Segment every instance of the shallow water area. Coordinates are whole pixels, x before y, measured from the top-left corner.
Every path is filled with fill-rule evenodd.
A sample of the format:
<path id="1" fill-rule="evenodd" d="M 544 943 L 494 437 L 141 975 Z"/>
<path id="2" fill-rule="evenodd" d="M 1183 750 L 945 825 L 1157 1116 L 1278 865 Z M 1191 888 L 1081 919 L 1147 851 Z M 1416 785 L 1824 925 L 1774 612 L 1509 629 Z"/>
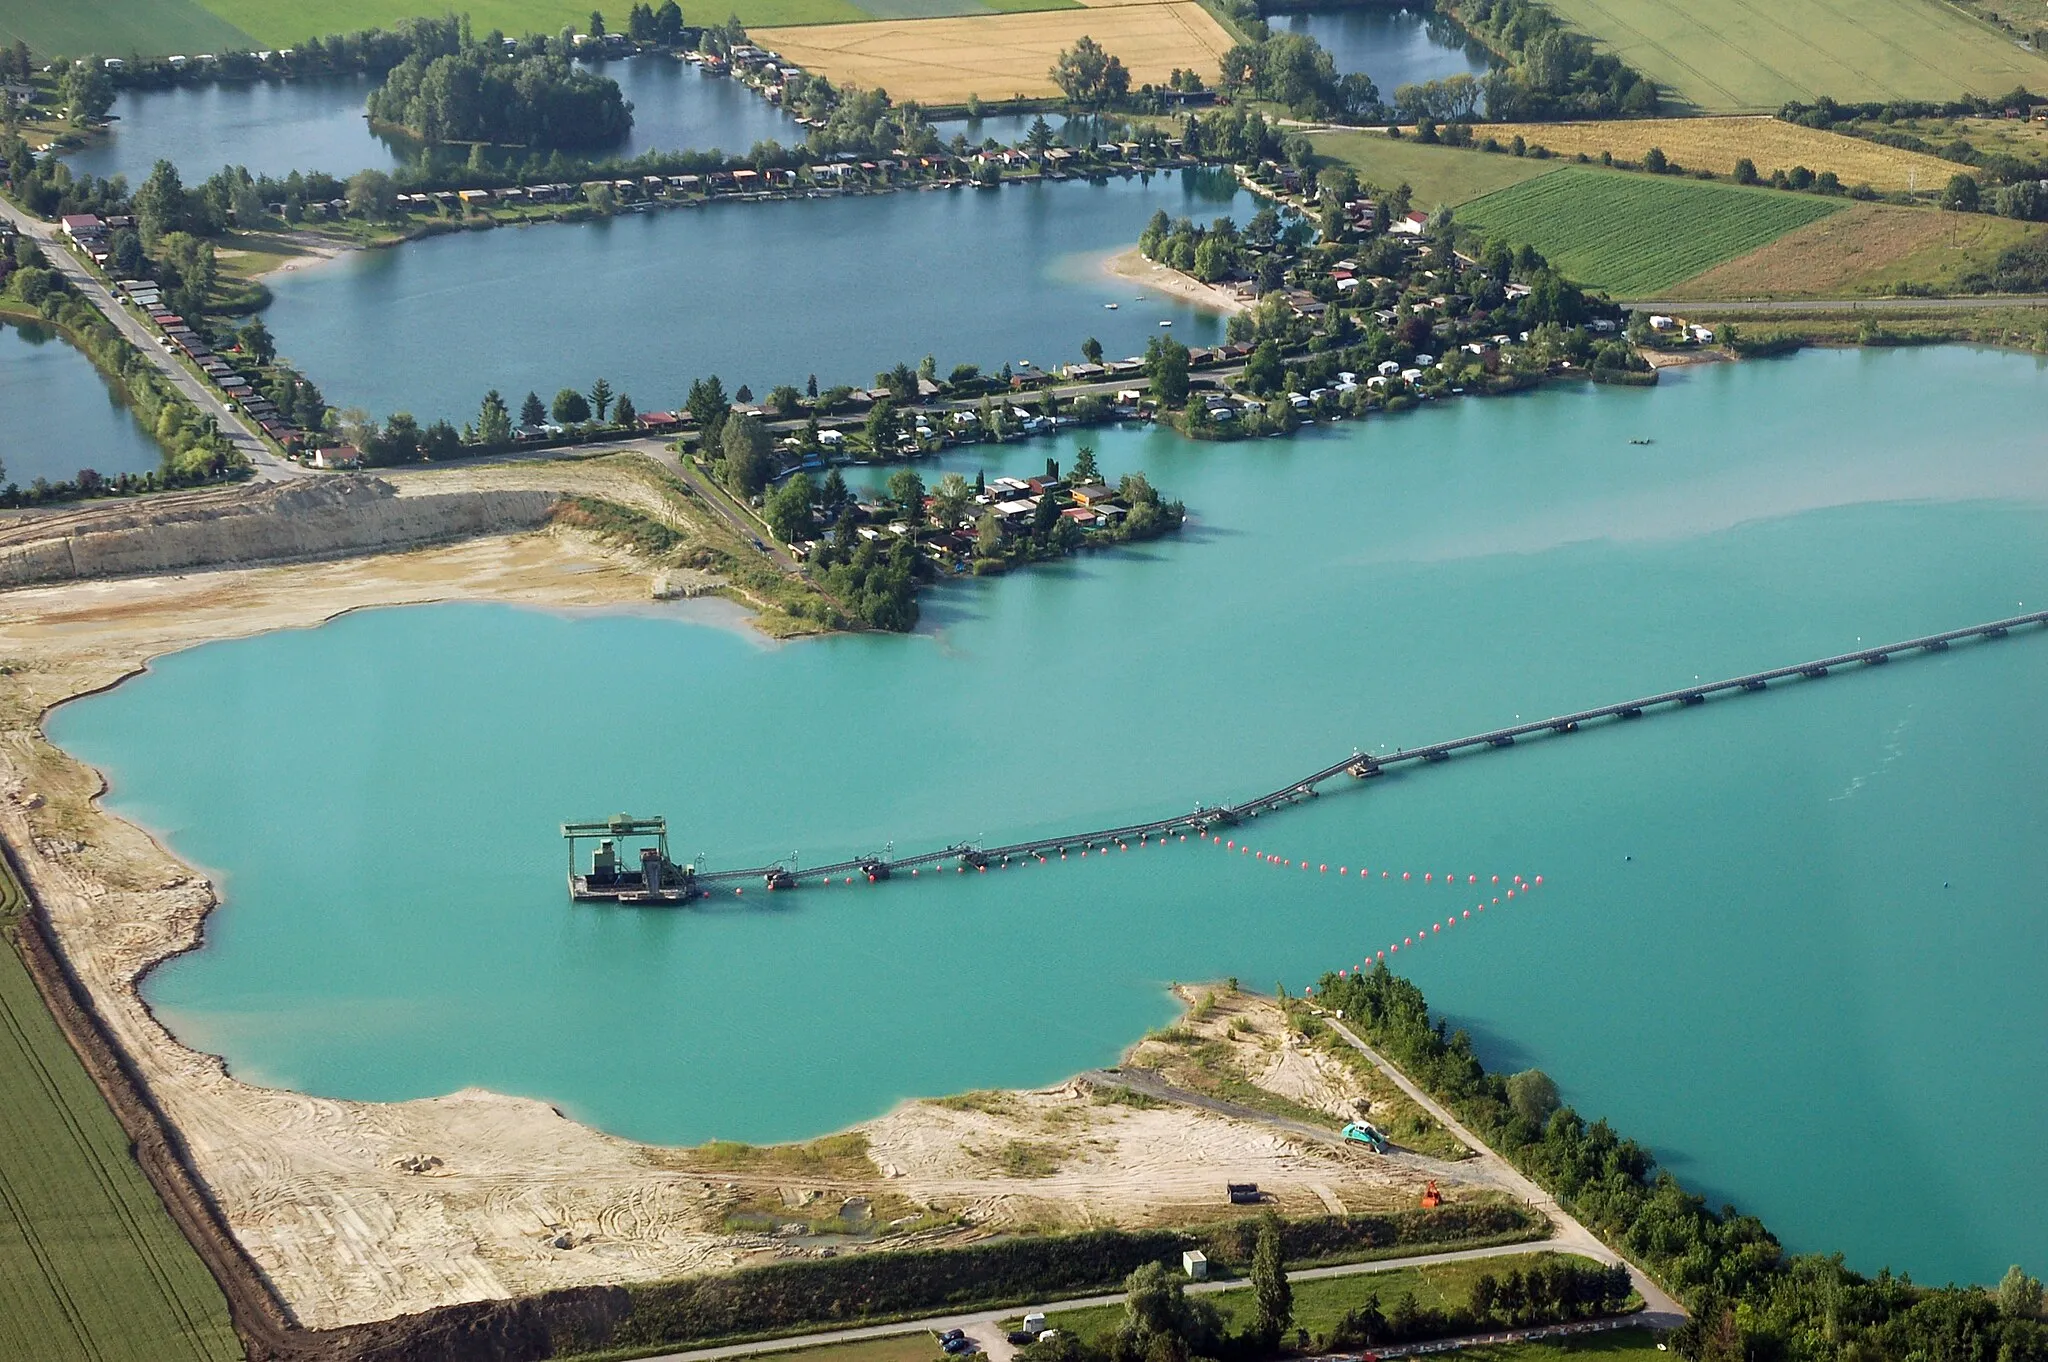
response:
<path id="1" fill-rule="evenodd" d="M 678 856 L 716 867 L 1092 828 L 1247 797 L 1362 748 L 1389 749 L 2032 609 L 2048 596 L 2048 466 L 2032 421 L 2044 372 L 2035 358 L 1948 349 L 1823 353 L 1674 374 L 1653 391 L 1560 387 L 1252 443 L 1200 446 L 1157 431 L 1088 431 L 1105 474 L 1142 470 L 1196 514 L 1180 537 L 927 593 L 921 633 L 779 644 L 645 615 L 566 615 L 472 606 L 387 610 L 162 658 L 145 677 L 57 712 L 52 738 L 109 773 L 112 809 L 151 827 L 225 885 L 203 948 L 152 973 L 144 992 L 177 1033 L 252 1081 L 387 1100 L 477 1085 L 551 1099 L 576 1117 L 642 1140 L 796 1139 L 875 1114 L 905 1096 L 1048 1082 L 1103 1062 L 1169 1014 L 1166 981 L 1237 975 L 1249 989 L 1290 988 L 1420 933 L 1397 960 L 1501 1068 L 1544 1067 L 1579 1109 L 1650 1145 L 1698 1191 L 1757 1213 L 1790 1244 L 1933 1279 L 1994 1280 L 2007 1263 L 2046 1257 L 2048 1098 L 2035 1039 L 2048 1027 L 2047 794 L 2034 773 L 2048 744 L 2048 636 L 2037 631 L 1521 745 L 1345 789 L 1242 828 L 1238 839 L 1309 869 L 1187 841 L 972 874 L 728 896 L 675 912 L 570 906 L 558 822 L 624 810 L 668 815 Z M 940 467 L 1018 474 L 1075 451 L 1070 439 L 955 452 Z M 1543 889 L 1493 905 L 1492 875 L 1544 876 Z"/>
<path id="2" fill-rule="evenodd" d="M 964 361 L 994 370 L 1027 359 L 1046 367 L 1080 359 L 1083 340 L 1095 335 L 1113 358 L 1140 352 L 1165 321 L 1186 344 L 1216 343 L 1224 330 L 1219 317 L 1093 270 L 1073 270 L 1073 257 L 1133 246 L 1152 212 L 1247 221 L 1256 207 L 1225 173 L 1183 172 L 1128 179 L 750 203 L 629 214 L 603 221 L 454 234 L 380 251 L 357 252 L 328 267 L 274 277 L 275 303 L 263 314 L 282 351 L 319 380 L 335 404 L 462 418 L 491 387 L 512 396 L 586 386 L 600 373 L 646 412 L 679 404 L 692 379 L 717 372 L 730 392 L 744 382 L 760 395 L 779 383 L 872 384 L 875 373 L 934 353 L 942 374 Z"/>
<path id="3" fill-rule="evenodd" d="M 81 470 L 90 468 L 105 477 L 154 471 L 161 466 L 160 450 L 124 402 L 109 389 L 89 358 L 41 325 L 0 321 L 0 486 L 11 482 L 25 488 L 42 478 L 54 483 L 73 480 Z"/>

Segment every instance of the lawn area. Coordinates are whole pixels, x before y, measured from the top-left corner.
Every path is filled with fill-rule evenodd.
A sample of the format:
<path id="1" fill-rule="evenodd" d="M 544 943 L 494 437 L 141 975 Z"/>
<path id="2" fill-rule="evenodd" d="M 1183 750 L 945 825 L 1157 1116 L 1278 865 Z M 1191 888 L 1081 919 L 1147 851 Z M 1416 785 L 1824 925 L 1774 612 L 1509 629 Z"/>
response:
<path id="1" fill-rule="evenodd" d="M 230 1325 L 223 1296 L 128 1152 L 128 1139 L 43 1004 L 10 939 L 0 943 L 0 1148 L 6 1151 L 0 1162 L 0 1361 L 21 1362 L 234 1362 L 244 1356 Z M 0 921 L 12 928 L 20 891 L 0 866 Z"/>
<path id="2" fill-rule="evenodd" d="M 1389 191 L 1404 182 L 1411 185 L 1413 204 L 1427 212 L 1441 206 L 1454 206 L 1563 168 L 1563 161 L 1523 158 L 1414 142 L 1413 137 L 1391 138 L 1383 132 L 1311 133 L 1311 140 L 1319 154 L 1352 166 L 1362 181 Z"/>
<path id="3" fill-rule="evenodd" d="M 1596 159 L 1603 151 L 1628 162 L 1639 163 L 1653 146 L 1686 170 L 1706 169 L 1725 177 L 1733 174 L 1737 159 L 1748 158 L 1763 177 L 1801 165 L 1814 172 L 1833 171 L 1845 187 L 1865 183 L 1881 190 L 1938 189 L 1962 167 L 1933 155 L 1893 147 L 1842 134 L 1804 127 L 1767 116 L 1746 115 L 1725 117 L 1617 120 L 1612 121 L 1474 126 L 1475 136 L 1507 143 L 1515 136 L 1569 156 L 1583 153 Z"/>
<path id="4" fill-rule="evenodd" d="M 1766 6 L 1746 0 L 1697 0 L 1678 6 L 1663 0 L 1551 0 L 1551 9 L 1702 112 L 1768 112 L 1793 99 L 1809 102 L 1824 94 L 1843 101 L 1948 100 L 1968 92 L 1991 97 L 2023 84 L 2037 89 L 2048 83 L 2048 60 L 1938 0 L 1861 0 L 1850 6 L 1831 0 L 1777 0 Z"/>
<path id="5" fill-rule="evenodd" d="M 1672 299 L 1719 300 L 1834 298 L 1893 295 L 1904 288 L 1936 295 L 1957 292 L 1965 275 L 1988 269 L 2005 248 L 2048 234 L 2048 226 L 1979 214 L 1944 213 L 1936 209 L 1853 203 L 1845 210 L 1791 232 L 1766 245 L 1676 284 L 1661 295 Z"/>
<path id="6" fill-rule="evenodd" d="M 0 42 L 25 41 L 39 61 L 56 56 L 153 54 L 217 52 L 253 46 L 250 34 L 193 0 L 8 0 L 0 6 Z"/>
<path id="7" fill-rule="evenodd" d="M 1702 181 L 1569 167 L 1555 174 L 1489 195 L 1460 208 L 1457 220 L 1517 245 L 1530 244 L 1576 283 L 1623 297 L 1645 296 L 1668 288 L 1839 210 L 1843 202 L 1817 196 L 1739 187 Z"/>
<path id="8" fill-rule="evenodd" d="M 1514 1270 L 1526 1270 L 1540 1259 L 1560 1256 L 1546 1253 L 1519 1254 L 1309 1280 L 1295 1279 L 1292 1284 L 1295 1325 L 1325 1337 L 1346 1313 L 1376 1296 L 1383 1309 L 1389 1309 L 1405 1294 L 1412 1294 L 1418 1306 L 1449 1309 L 1468 1305 L 1472 1283 L 1484 1273 L 1500 1278 Z M 1090 1339 L 1102 1338 L 1119 1327 L 1125 1314 L 1122 1304 L 1051 1313 L 1047 1325 Z M 1216 1305 L 1228 1329 L 1244 1328 L 1257 1312 L 1253 1293 L 1248 1285 L 1205 1296 Z"/>

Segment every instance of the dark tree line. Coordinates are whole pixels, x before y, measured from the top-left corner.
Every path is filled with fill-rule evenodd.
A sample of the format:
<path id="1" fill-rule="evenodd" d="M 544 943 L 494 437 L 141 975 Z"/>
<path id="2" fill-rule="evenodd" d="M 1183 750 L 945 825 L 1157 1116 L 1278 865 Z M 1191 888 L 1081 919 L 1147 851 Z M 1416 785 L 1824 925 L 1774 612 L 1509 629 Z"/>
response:
<path id="1" fill-rule="evenodd" d="M 502 143 L 551 148 L 597 148 L 618 143 L 632 127 L 631 108 L 614 80 L 578 70 L 561 56 L 535 55 L 513 58 L 485 42 L 432 58 L 410 55 L 390 72 L 383 86 L 369 95 L 366 106 L 373 119 L 404 128 L 431 146 L 452 141 Z"/>

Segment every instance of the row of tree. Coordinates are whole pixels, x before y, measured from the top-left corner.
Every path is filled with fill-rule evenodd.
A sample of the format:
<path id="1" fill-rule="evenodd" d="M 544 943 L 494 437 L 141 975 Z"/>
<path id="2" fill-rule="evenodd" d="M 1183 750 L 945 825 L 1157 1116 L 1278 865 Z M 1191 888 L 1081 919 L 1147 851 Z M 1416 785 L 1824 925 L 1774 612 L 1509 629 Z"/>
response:
<path id="1" fill-rule="evenodd" d="M 1714 1212 L 1639 1145 L 1557 1103 L 1553 1085 L 1513 1081 L 1485 1070 L 1467 1033 L 1433 1017 L 1419 988 L 1379 964 L 1359 974 L 1325 976 L 1316 989 L 1321 998 L 1604 1238 L 1627 1251 L 1687 1304 L 1694 1317 L 1673 1338 L 1681 1355 L 1704 1362 L 1744 1362 L 1766 1358 L 1797 1362 L 1860 1362 L 1864 1359 L 1952 1358 L 1986 1362 L 2048 1362 L 2048 1324 L 2042 1323 L 2042 1285 L 2015 1267 L 1995 1291 L 1974 1287 L 1921 1288 L 1886 1271 L 1873 1278 L 1850 1271 L 1838 1255 L 1790 1258 L 1759 1220 L 1727 1208 Z"/>

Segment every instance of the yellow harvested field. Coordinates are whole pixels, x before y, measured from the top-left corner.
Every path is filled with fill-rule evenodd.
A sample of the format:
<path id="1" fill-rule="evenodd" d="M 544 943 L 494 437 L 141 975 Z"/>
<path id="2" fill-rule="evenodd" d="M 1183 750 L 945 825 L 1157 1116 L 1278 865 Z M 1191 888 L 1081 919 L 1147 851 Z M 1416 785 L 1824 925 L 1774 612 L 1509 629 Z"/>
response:
<path id="1" fill-rule="evenodd" d="M 1169 3 L 1112 5 L 1104 8 L 871 22 L 753 30 L 755 40 L 836 84 L 886 90 L 892 98 L 930 104 L 958 104 L 973 96 L 989 100 L 1056 95 L 1050 72 L 1059 54 L 1086 34 L 1131 70 L 1133 85 L 1165 82 L 1175 68 L 1194 69 L 1212 79 L 1233 40 L 1207 12 L 1191 0 L 1173 0 Z"/>
<path id="2" fill-rule="evenodd" d="M 1865 182 L 1878 190 L 1938 189 L 1961 167 L 1936 157 L 1781 121 L 1772 117 L 1743 116 L 1476 126 L 1475 137 L 1493 136 L 1505 145 L 1516 135 L 1565 155 L 1583 153 L 1596 158 L 1603 150 L 1629 162 L 1639 162 L 1652 146 L 1686 169 L 1708 169 L 1719 175 L 1732 174 L 1737 159 L 1748 156 L 1762 176 L 1802 165 L 1815 172 L 1833 171 L 1846 187 Z"/>

